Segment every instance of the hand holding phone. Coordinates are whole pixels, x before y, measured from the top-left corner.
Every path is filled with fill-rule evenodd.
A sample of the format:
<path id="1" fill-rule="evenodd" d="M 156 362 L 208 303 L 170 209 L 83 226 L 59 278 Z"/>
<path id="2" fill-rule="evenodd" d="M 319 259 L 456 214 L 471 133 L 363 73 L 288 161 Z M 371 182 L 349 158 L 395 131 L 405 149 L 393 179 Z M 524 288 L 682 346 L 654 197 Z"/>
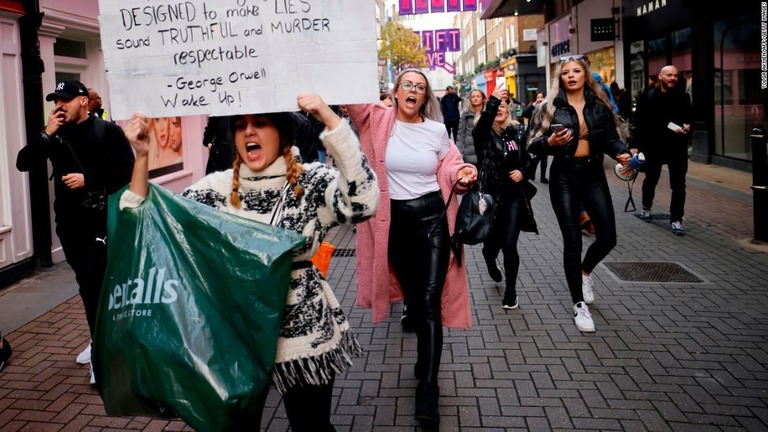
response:
<path id="1" fill-rule="evenodd" d="M 552 130 L 556 133 L 561 133 L 559 132 L 565 129 L 564 125 L 557 123 L 559 124 L 553 124 L 550 126 Z"/>

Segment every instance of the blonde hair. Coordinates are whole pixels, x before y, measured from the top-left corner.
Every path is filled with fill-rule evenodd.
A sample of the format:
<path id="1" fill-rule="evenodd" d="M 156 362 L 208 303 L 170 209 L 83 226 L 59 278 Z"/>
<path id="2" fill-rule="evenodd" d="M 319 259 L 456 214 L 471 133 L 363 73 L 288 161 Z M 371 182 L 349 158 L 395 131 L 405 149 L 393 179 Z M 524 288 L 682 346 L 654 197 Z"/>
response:
<path id="1" fill-rule="evenodd" d="M 547 109 L 539 109 L 535 111 L 534 117 L 537 121 L 538 127 L 529 137 L 529 142 L 541 136 L 548 131 L 555 113 L 556 109 L 553 102 L 559 95 L 561 88 L 561 74 L 563 65 L 570 62 L 576 62 L 582 67 L 585 72 L 585 89 L 588 89 L 597 96 L 597 103 L 603 104 L 611 114 L 616 125 L 616 128 L 621 140 L 626 143 L 630 136 L 629 126 L 627 122 L 623 120 L 613 111 L 613 105 L 601 85 L 593 77 L 589 66 L 584 57 L 580 58 L 570 58 L 566 61 L 559 62 L 555 70 L 551 86 L 543 102 Z"/>

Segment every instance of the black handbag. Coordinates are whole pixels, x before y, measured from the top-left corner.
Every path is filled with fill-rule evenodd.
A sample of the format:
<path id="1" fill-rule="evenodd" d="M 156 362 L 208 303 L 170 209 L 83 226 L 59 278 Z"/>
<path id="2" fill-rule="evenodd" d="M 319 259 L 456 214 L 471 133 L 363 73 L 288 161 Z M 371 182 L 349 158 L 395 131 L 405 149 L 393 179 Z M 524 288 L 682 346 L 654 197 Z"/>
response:
<path id="1" fill-rule="evenodd" d="M 477 182 L 470 190 L 465 193 L 460 203 L 456 216 L 454 234 L 451 239 L 451 246 L 459 264 L 461 266 L 462 252 L 461 245 L 466 244 L 474 245 L 483 242 L 487 237 L 491 229 L 496 204 L 492 195 L 484 193 Z M 458 180 L 453 186 L 442 215 L 445 215 L 458 186 Z"/>
<path id="2" fill-rule="evenodd" d="M 473 245 L 479 244 L 485 240 L 490 232 L 496 203 L 492 195 L 484 193 L 477 183 L 470 190 L 465 193 L 459 205 L 455 223 L 455 227 L 453 239 L 457 242 L 464 244 Z"/>

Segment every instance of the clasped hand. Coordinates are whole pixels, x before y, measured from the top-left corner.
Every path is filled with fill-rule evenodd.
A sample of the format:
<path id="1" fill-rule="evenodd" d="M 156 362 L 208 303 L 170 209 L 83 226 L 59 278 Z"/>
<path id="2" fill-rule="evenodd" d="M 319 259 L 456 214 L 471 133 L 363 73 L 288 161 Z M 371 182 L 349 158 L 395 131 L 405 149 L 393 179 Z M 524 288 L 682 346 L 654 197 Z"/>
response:
<path id="1" fill-rule="evenodd" d="M 470 167 L 465 167 L 458 171 L 458 181 L 461 186 L 468 188 L 472 186 L 476 182 L 477 178 L 477 169 L 473 166 L 468 166 Z"/>

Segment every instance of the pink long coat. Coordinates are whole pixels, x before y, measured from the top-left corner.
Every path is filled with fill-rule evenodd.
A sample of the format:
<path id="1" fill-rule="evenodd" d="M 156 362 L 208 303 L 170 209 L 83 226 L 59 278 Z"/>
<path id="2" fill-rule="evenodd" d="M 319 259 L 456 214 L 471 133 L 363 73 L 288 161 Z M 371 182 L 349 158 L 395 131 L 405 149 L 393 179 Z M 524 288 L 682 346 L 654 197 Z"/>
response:
<path id="1" fill-rule="evenodd" d="M 381 104 L 347 106 L 351 120 L 358 129 L 361 145 L 379 180 L 380 200 L 378 212 L 370 219 L 356 226 L 356 267 L 357 289 L 356 305 L 372 309 L 372 319 L 375 324 L 389 317 L 389 304 L 403 300 L 402 289 L 389 265 L 388 256 L 388 239 L 390 228 L 390 200 L 385 163 L 386 147 L 396 119 L 396 110 Z M 471 322 L 467 276 L 463 255 L 461 267 L 451 251 L 450 262 L 442 295 L 442 324 L 451 328 L 470 328 Z M 452 144 L 448 155 L 439 163 L 437 177 L 442 195 L 447 200 L 461 168 L 473 165 L 464 163 L 456 146 Z M 447 213 L 450 235 L 454 232 L 455 218 L 459 202 L 455 196 L 448 208 Z"/>

